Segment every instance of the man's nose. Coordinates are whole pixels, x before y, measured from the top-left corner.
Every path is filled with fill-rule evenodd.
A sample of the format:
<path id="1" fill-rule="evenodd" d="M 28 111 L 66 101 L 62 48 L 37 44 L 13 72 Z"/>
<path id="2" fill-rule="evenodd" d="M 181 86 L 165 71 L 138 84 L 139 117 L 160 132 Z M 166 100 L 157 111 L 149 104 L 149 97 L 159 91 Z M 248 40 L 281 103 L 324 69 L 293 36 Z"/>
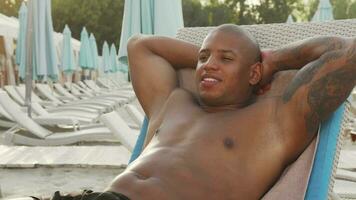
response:
<path id="1" fill-rule="evenodd" d="M 204 65 L 203 68 L 206 70 L 217 70 L 218 68 L 218 64 L 216 60 L 217 59 L 211 56 Z"/>

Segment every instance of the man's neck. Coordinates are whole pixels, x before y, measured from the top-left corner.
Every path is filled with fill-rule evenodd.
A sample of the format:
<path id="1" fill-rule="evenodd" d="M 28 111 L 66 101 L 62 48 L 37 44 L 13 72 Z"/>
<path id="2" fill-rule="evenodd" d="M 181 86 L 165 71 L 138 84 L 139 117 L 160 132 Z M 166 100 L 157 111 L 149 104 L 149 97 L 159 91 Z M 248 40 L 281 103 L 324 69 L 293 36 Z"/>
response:
<path id="1" fill-rule="evenodd" d="M 231 104 L 219 105 L 207 105 L 202 102 L 199 100 L 198 102 L 202 109 L 207 112 L 210 113 L 222 112 L 227 111 L 234 111 L 245 108 L 246 107 L 254 103 L 256 99 L 254 96 L 253 98 L 251 98 L 247 101 L 240 103 Z"/>

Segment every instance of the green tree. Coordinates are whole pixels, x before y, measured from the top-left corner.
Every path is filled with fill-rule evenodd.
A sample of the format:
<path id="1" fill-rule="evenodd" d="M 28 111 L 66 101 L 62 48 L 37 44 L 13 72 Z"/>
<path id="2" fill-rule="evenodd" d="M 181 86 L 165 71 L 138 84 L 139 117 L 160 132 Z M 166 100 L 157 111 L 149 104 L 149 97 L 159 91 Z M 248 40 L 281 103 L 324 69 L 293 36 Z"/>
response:
<path id="1" fill-rule="evenodd" d="M 209 24 L 208 15 L 209 17 L 207 10 L 205 10 L 203 6 L 199 0 L 182 0 L 182 5 L 184 22 L 184 26 L 187 27 L 206 26 L 210 25 Z"/>
<path id="2" fill-rule="evenodd" d="M 335 19 L 347 19 L 348 17 L 348 8 L 351 4 L 350 5 L 350 0 L 333 0 L 335 1 L 331 1 L 331 3 L 333 6 L 333 15 Z"/>
<path id="3" fill-rule="evenodd" d="M 236 23 L 236 13 L 229 5 L 224 2 L 221 2 L 217 0 L 210 0 L 208 5 L 206 5 L 204 9 L 208 14 L 209 25 L 212 26 L 221 25 L 219 24 L 228 23 Z"/>
<path id="4" fill-rule="evenodd" d="M 256 22 L 256 18 L 257 18 L 255 13 L 253 13 L 253 7 L 254 6 L 247 4 L 246 0 L 225 0 L 225 2 L 229 7 L 231 10 L 235 12 L 234 20 L 236 24 L 255 24 Z"/>
<path id="5" fill-rule="evenodd" d="M 52 11 L 54 30 L 58 32 L 62 32 L 66 23 L 72 31 L 72 36 L 77 39 L 80 39 L 80 34 L 83 27 L 86 27 L 87 31 L 94 34 L 96 38 L 99 52 L 100 55 L 101 53 L 102 46 L 105 40 L 109 43 L 113 43 L 118 47 L 120 40 L 124 4 L 124 0 L 99 0 L 101 1 L 93 0 L 52 0 Z"/>
<path id="6" fill-rule="evenodd" d="M 258 12 L 257 19 L 257 23 L 282 23 L 286 22 L 288 15 L 297 12 L 303 12 L 302 0 L 262 0 L 260 1 L 260 5 L 255 5 L 253 9 L 257 14 Z"/>
<path id="7" fill-rule="evenodd" d="M 0 0 L 0 13 L 1 13 L 8 16 L 13 16 L 18 17 L 18 12 L 20 7 L 23 0 Z"/>
<path id="8" fill-rule="evenodd" d="M 348 18 L 356 18 L 356 1 L 353 1 L 350 5 L 347 11 L 348 15 Z"/>

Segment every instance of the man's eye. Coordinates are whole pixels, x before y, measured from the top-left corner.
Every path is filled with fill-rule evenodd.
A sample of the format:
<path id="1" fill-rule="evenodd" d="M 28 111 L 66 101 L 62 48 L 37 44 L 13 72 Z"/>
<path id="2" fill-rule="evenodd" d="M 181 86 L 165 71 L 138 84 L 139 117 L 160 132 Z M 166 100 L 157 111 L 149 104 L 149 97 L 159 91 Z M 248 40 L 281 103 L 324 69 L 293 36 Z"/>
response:
<path id="1" fill-rule="evenodd" d="M 228 57 L 223 57 L 223 60 L 228 61 L 234 60 L 232 58 Z"/>

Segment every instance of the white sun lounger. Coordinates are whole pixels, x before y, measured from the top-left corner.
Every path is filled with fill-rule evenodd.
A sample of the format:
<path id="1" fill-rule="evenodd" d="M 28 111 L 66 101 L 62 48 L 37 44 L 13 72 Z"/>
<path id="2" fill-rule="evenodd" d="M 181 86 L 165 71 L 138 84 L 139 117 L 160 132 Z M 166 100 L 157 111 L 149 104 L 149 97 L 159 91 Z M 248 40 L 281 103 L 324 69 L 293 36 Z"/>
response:
<path id="1" fill-rule="evenodd" d="M 65 82 L 67 83 L 64 83 L 65 88 L 66 88 L 74 95 L 78 96 L 78 97 L 82 96 L 87 97 L 93 97 L 96 95 L 94 94 L 93 93 L 86 90 L 85 90 L 76 84 L 74 83 Z"/>
<path id="2" fill-rule="evenodd" d="M 38 123 L 42 125 L 47 125 L 61 127 L 65 126 L 69 126 L 75 130 L 83 125 L 93 124 L 99 121 L 97 119 L 84 117 L 72 115 L 62 115 L 50 114 L 37 103 L 35 102 L 31 104 L 33 109 L 38 112 L 33 112 L 37 115 L 33 115 L 32 119 Z M 0 114 L 4 116 L 7 119 L 11 121 L 16 122 L 13 116 L 21 113 L 27 114 L 27 111 L 23 110 L 18 104 L 13 101 L 5 91 L 2 95 L 4 104 L 13 108 L 9 109 L 4 108 L 3 104 L 0 104 Z M 8 113 L 12 111 L 14 113 Z M 36 113 L 39 112 L 39 114 Z"/>
<path id="3" fill-rule="evenodd" d="M 113 111 L 114 112 L 107 113 L 100 116 L 100 121 L 106 125 L 126 148 L 131 152 L 132 152 L 136 142 L 138 135 L 138 131 L 136 131 L 127 126 L 127 125 L 120 115 Z"/>
<path id="4" fill-rule="evenodd" d="M 13 121 L 12 117 L 0 106 L 0 127 L 9 128 L 14 126 L 16 124 Z"/>
<path id="5" fill-rule="evenodd" d="M 38 146 L 59 145 L 63 145 L 75 143 L 85 141 L 117 141 L 117 139 L 111 132 L 108 128 L 104 127 L 85 129 L 77 131 L 65 132 L 54 132 L 41 126 L 34 120 L 27 116 L 27 114 L 22 112 L 16 104 L 17 103 L 13 102 L 6 92 L 0 90 L 0 103 L 5 110 L 10 114 L 12 118 L 16 121 L 17 125 L 8 130 L 4 134 L 4 139 L 5 143 L 11 144 L 34 145 Z"/>
<path id="6" fill-rule="evenodd" d="M 60 102 L 63 103 L 60 105 L 65 106 L 73 106 L 86 107 L 86 108 L 98 110 L 100 113 L 112 111 L 114 108 L 120 106 L 126 102 L 124 98 L 109 99 L 105 98 L 100 98 L 80 100 L 73 100 L 73 99 L 69 102 L 65 103 L 60 101 L 62 100 L 60 99 L 65 96 L 59 97 L 48 85 L 44 84 L 36 84 L 36 87 L 41 94 L 47 98 L 56 102 Z M 70 99 L 69 97 L 65 97 L 66 99 Z"/>
<path id="7" fill-rule="evenodd" d="M 6 86 L 5 89 L 9 95 L 19 103 L 19 105 L 25 105 L 25 103 L 26 89 L 24 84 L 20 84 L 19 86 L 9 85 Z M 32 91 L 31 92 L 31 102 L 36 102 L 45 107 L 55 107 L 59 105 L 60 104 L 50 101 L 46 101 L 42 99 L 36 94 Z"/>
<path id="8" fill-rule="evenodd" d="M 38 115 L 48 114 L 49 113 L 53 114 L 62 115 L 72 115 L 80 117 L 88 118 L 92 119 L 96 118 L 100 115 L 99 114 L 103 113 L 108 109 L 106 108 L 100 107 L 92 105 L 84 104 L 84 103 L 79 106 L 74 104 L 59 105 L 56 103 L 48 101 L 44 101 L 40 98 L 34 93 L 32 92 L 31 98 L 31 102 L 33 103 L 37 103 L 42 106 L 39 106 L 33 107 L 33 111 Z M 16 98 L 19 99 L 17 102 L 21 106 L 25 106 L 25 89 L 24 85 L 22 86 L 7 86 L 6 89 L 7 93 L 14 99 L 18 94 L 22 98 Z M 45 109 L 47 113 L 45 113 L 43 108 L 42 107 L 43 105 L 47 108 Z"/>
<path id="9" fill-rule="evenodd" d="M 144 119 L 144 116 L 134 105 L 130 104 L 125 104 L 124 107 L 131 117 L 134 122 L 140 127 L 142 126 L 142 123 Z"/>
<path id="10" fill-rule="evenodd" d="M 5 86 L 4 87 L 5 91 L 20 105 L 23 105 L 21 106 L 25 105 L 24 97 L 23 99 L 20 94 L 16 91 L 15 86 L 11 85 L 7 85 Z"/>
<path id="11" fill-rule="evenodd" d="M 87 97 L 86 99 L 82 99 L 82 100 L 78 102 L 87 102 L 93 104 L 97 104 L 103 106 L 107 106 L 110 102 L 114 102 L 116 104 L 120 106 L 123 104 L 127 103 L 126 98 L 120 98 L 120 97 L 112 99 L 110 97 L 109 99 L 104 97 L 102 98 L 99 96 L 95 96 L 91 97 Z M 76 100 L 80 100 L 80 98 L 79 97 L 72 94 L 65 88 L 60 84 L 59 83 L 55 83 L 54 86 L 58 93 L 62 94 L 68 97 L 72 98 Z M 107 102 L 109 103 L 106 103 Z"/>
<path id="12" fill-rule="evenodd" d="M 81 87 L 82 90 L 86 90 L 86 91 L 100 96 L 102 95 L 108 97 L 121 97 L 126 98 L 130 101 L 131 101 L 137 97 L 132 89 L 125 89 L 107 90 L 104 91 L 97 87 L 93 86 L 93 87 L 86 84 L 81 81 L 80 81 L 77 83 L 79 87 Z M 96 85 L 95 83 L 89 80 L 85 81 L 87 82 L 91 85 Z M 94 84 L 91 84 L 92 83 Z"/>
<path id="13" fill-rule="evenodd" d="M 132 91 L 133 89 L 128 83 L 127 86 L 119 87 L 121 88 L 113 87 L 115 88 L 105 87 L 106 88 L 101 87 L 92 80 L 84 80 L 84 82 L 88 87 L 97 92 L 103 92 L 119 90 L 130 90 Z"/>
<path id="14" fill-rule="evenodd" d="M 70 83 L 68 82 L 63 85 L 72 93 L 72 94 L 78 97 L 83 96 L 88 99 L 92 99 L 103 101 L 105 102 L 106 101 L 118 103 L 120 106 L 125 103 L 128 103 L 132 100 L 128 98 L 127 95 L 123 95 L 112 93 L 96 93 L 93 91 L 86 89 L 88 88 L 83 88 L 78 85 L 75 83 Z"/>

